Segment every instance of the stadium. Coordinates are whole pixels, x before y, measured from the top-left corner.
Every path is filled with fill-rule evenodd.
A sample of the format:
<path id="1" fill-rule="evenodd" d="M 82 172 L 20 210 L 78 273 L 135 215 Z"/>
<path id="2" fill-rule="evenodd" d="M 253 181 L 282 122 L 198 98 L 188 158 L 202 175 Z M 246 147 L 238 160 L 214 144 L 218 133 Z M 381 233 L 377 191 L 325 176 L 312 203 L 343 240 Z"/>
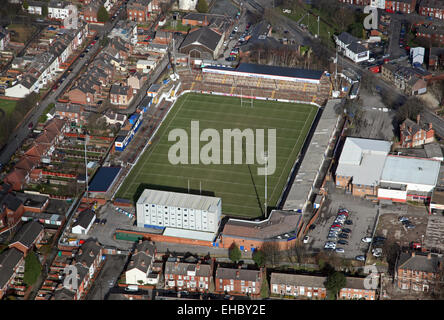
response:
<path id="1" fill-rule="evenodd" d="M 180 72 L 181 84 L 180 96 L 157 132 L 149 148 L 142 154 L 115 196 L 136 202 L 143 189 L 148 188 L 210 195 L 222 198 L 222 214 L 226 216 L 251 219 L 265 216 L 265 177 L 257 175 L 257 165 L 238 164 L 226 165 L 183 164 L 173 165 L 168 162 L 168 150 L 175 143 L 168 141 L 168 134 L 172 129 L 179 128 L 185 129 L 189 134 L 191 121 L 198 120 L 200 124 L 200 129 L 213 128 L 220 132 L 224 129 L 277 129 L 276 171 L 267 178 L 268 211 L 279 207 L 282 195 L 296 161 L 312 127 L 321 105 L 327 100 L 330 93 L 330 80 L 324 72 L 309 70 L 244 64 L 240 64 L 237 68 L 206 66 L 197 71 Z"/>

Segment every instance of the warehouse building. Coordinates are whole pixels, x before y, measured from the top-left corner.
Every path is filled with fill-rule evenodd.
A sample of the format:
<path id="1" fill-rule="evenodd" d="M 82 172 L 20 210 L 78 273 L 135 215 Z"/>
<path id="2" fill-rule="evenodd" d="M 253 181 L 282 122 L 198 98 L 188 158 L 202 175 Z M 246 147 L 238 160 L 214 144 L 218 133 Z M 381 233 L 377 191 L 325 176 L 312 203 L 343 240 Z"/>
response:
<path id="1" fill-rule="evenodd" d="M 206 196 L 164 191 L 149 189 L 145 189 L 139 198 L 136 205 L 137 217 L 137 226 L 144 228 L 154 228 L 163 230 L 163 235 L 167 236 L 212 241 L 215 237 L 218 230 L 222 212 L 221 198 Z"/>
<path id="2" fill-rule="evenodd" d="M 398 202 L 415 201 L 426 201 L 430 200 L 433 191 L 437 183 L 440 170 L 440 161 L 427 159 L 389 155 L 386 159 L 380 180 L 378 192 L 378 199 L 384 199 Z"/>

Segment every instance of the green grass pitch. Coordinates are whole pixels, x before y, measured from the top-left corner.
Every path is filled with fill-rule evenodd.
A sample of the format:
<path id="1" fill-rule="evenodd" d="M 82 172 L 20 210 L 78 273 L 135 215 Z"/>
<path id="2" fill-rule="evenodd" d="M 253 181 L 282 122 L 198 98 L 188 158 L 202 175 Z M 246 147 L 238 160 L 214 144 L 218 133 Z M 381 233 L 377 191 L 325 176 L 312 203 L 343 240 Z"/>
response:
<path id="1" fill-rule="evenodd" d="M 142 184 L 181 188 L 187 192 L 189 180 L 190 189 L 213 192 L 215 197 L 222 197 L 222 213 L 231 217 L 254 218 L 263 216 L 265 183 L 264 176 L 257 175 L 257 165 L 235 164 L 206 165 L 202 164 L 172 165 L 168 160 L 168 150 L 175 142 L 168 142 L 168 133 L 175 128 L 181 128 L 186 130 L 190 136 L 191 120 L 199 120 L 200 132 L 206 128 L 215 128 L 220 134 L 222 145 L 222 129 L 261 129 L 276 128 L 276 169 L 273 175 L 268 176 L 268 208 L 276 206 L 286 183 L 292 167 L 302 147 L 310 129 L 318 108 L 311 105 L 255 100 L 252 109 L 248 100 L 241 105 L 240 98 L 189 93 L 180 97 L 157 132 L 152 145 L 147 148 L 118 191 L 116 197 L 135 200 L 137 191 Z M 267 138 L 267 129 L 264 134 Z M 202 141 L 201 146 L 207 143 Z"/>

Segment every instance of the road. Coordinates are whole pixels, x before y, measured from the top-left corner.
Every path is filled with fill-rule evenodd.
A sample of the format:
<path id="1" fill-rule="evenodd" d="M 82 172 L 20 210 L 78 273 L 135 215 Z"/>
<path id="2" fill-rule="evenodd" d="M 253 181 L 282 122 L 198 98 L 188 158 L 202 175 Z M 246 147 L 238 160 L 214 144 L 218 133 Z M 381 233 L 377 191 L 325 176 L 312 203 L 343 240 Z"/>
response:
<path id="1" fill-rule="evenodd" d="M 3 149 L 0 155 L 0 164 L 2 165 L 6 164 L 30 133 L 29 124 L 32 123 L 33 127 L 38 123 L 38 119 L 49 104 L 55 103 L 60 95 L 79 74 L 83 67 L 87 66 L 94 56 L 98 53 L 101 48 L 100 42 L 106 34 L 108 34 L 115 25 L 119 19 L 118 18 L 102 27 L 98 27 L 98 33 L 99 39 L 84 57 L 80 57 L 73 63 L 71 67 L 74 70 L 70 73 L 65 71 L 66 78 L 56 91 L 51 90 L 43 100 L 39 102 L 29 114 L 27 118 L 23 120 L 20 126 L 10 136 L 9 140 Z M 124 10 L 120 13 L 123 14 Z M 58 76 L 61 77 L 62 73 Z"/>

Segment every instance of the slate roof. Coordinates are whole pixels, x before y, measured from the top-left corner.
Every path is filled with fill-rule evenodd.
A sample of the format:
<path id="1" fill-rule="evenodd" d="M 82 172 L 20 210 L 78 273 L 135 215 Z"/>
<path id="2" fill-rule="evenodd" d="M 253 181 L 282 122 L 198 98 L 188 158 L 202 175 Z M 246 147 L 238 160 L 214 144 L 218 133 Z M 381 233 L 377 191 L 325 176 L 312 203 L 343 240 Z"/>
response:
<path id="1" fill-rule="evenodd" d="M 201 45 L 213 51 L 215 50 L 222 36 L 222 35 L 208 27 L 203 27 L 189 33 L 184 40 L 181 45 L 181 49 L 186 47 L 190 45 L 197 44 Z"/>
<path id="2" fill-rule="evenodd" d="M 11 245 L 18 242 L 28 248 L 32 246 L 43 229 L 43 226 L 38 222 L 34 221 L 30 221 L 23 225 L 15 234 L 13 238 L 10 243 L 11 243 Z"/>
<path id="3" fill-rule="evenodd" d="M 101 248 L 100 244 L 96 243 L 93 239 L 89 238 L 80 248 L 75 257 L 76 262 L 81 264 L 85 263 L 86 267 L 89 268 L 100 252 Z"/>
<path id="4" fill-rule="evenodd" d="M 15 248 L 11 248 L 4 251 L 0 254 L 0 288 L 3 288 L 8 281 L 9 281 L 12 276 L 17 265 L 23 257 L 23 253 Z"/>
<path id="5" fill-rule="evenodd" d="M 210 277 L 211 275 L 211 266 L 206 264 L 199 264 L 199 268 L 197 270 L 197 263 L 189 263 L 179 262 L 167 261 L 165 264 L 165 274 L 186 275 L 188 271 L 196 271 L 196 276 L 206 277 Z"/>
<path id="6" fill-rule="evenodd" d="M 89 226 L 92 220 L 95 219 L 95 215 L 92 211 L 91 209 L 87 209 L 81 212 L 80 212 L 76 222 L 74 222 L 72 227 L 80 226 L 85 229 Z"/>
<path id="7" fill-rule="evenodd" d="M 318 288 L 325 288 L 324 284 L 327 277 L 306 275 L 290 274 L 273 272 L 271 275 L 270 285 L 277 284 L 283 284 L 293 286 L 300 286 Z"/>
<path id="8" fill-rule="evenodd" d="M 423 255 L 416 253 L 414 257 L 410 253 L 402 252 L 399 258 L 398 265 L 398 269 L 403 269 L 408 270 L 428 272 L 435 273 L 439 271 L 439 267 L 442 262 L 436 255 L 431 255 L 430 260 L 427 255 Z"/>
<path id="9" fill-rule="evenodd" d="M 110 94 L 125 95 L 127 95 L 130 87 L 129 86 L 113 85 L 112 85 L 110 90 Z"/>
<path id="10" fill-rule="evenodd" d="M 238 268 L 230 268 L 218 267 L 216 271 L 216 278 L 219 279 L 231 279 L 248 281 L 252 281 L 256 282 L 261 280 L 261 271 L 259 270 L 253 270 Z"/>
<path id="11" fill-rule="evenodd" d="M 113 182 L 115 178 L 118 174 L 119 173 L 121 168 L 119 167 L 101 167 L 94 176 L 89 187 L 89 191 L 92 192 L 106 192 Z"/>

